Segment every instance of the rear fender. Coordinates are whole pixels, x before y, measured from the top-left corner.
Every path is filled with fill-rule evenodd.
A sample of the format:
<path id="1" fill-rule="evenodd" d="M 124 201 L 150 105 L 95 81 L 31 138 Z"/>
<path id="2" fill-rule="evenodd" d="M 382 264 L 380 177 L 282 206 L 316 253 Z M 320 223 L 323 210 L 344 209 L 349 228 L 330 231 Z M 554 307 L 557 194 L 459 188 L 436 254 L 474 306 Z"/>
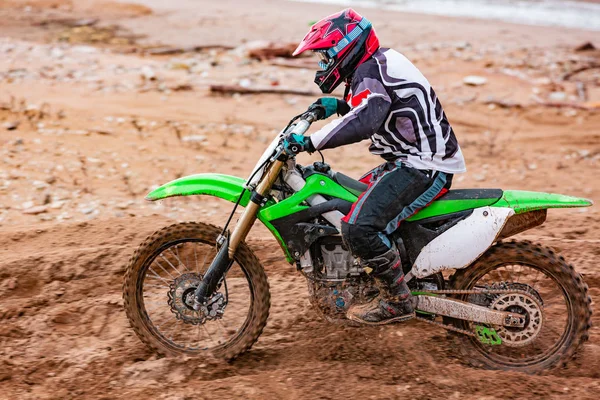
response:
<path id="1" fill-rule="evenodd" d="M 516 214 L 551 208 L 565 208 L 588 207 L 594 203 L 588 199 L 569 196 L 558 194 L 512 190 L 508 190 L 503 193 L 502 198 L 491 207 L 508 207 L 513 209 Z"/>
<path id="2" fill-rule="evenodd" d="M 442 234 L 434 239 L 425 246 L 416 259 L 411 272 L 416 278 L 422 278 L 446 270 L 465 268 L 477 259 L 492 245 L 510 217 L 516 212 L 511 208 L 494 208 L 488 206 L 475 209 L 470 216 L 462 220 Z"/>
<path id="3" fill-rule="evenodd" d="M 594 204 L 591 200 L 558 194 L 545 193 L 541 192 L 515 191 L 504 191 L 502 198 L 491 207 L 511 207 L 516 213 L 507 222 L 505 226 L 498 236 L 498 240 L 506 238 L 540 225 L 545 222 L 548 208 L 565 208 L 588 207 Z"/>
<path id="4" fill-rule="evenodd" d="M 419 278 L 425 277 L 444 270 L 465 268 L 478 258 L 496 241 L 526 230 L 543 223 L 546 219 L 547 208 L 564 208 L 587 207 L 594 204 L 591 200 L 564 195 L 538 192 L 518 191 L 504 191 L 503 196 L 496 202 L 485 207 L 475 208 L 473 214 L 461 221 L 426 245 L 416 259 L 411 272 L 415 276 Z"/>

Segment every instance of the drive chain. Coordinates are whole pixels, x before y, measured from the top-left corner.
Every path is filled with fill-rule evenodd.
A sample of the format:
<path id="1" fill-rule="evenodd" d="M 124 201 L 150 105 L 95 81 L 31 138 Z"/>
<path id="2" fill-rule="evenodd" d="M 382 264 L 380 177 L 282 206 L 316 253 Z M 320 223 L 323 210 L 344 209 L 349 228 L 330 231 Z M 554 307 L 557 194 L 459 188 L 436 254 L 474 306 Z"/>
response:
<path id="1" fill-rule="evenodd" d="M 415 316 L 415 319 L 425 322 L 429 324 L 443 328 L 447 330 L 457 332 L 465 335 L 474 337 L 475 333 L 470 331 L 458 328 L 452 325 L 445 324 L 441 322 L 439 322 L 425 318 L 417 316 Z"/>

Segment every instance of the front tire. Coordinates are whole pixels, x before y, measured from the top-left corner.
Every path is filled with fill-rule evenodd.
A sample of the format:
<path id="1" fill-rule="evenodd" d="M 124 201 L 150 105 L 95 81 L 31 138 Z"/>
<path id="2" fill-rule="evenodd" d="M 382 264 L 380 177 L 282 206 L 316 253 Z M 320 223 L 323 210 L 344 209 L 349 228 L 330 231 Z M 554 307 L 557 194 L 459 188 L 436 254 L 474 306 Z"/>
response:
<path id="1" fill-rule="evenodd" d="M 222 230 L 218 227 L 202 223 L 186 222 L 172 225 L 155 232 L 142 243 L 130 259 L 124 279 L 123 294 L 125 311 L 131 325 L 140 340 L 161 355 L 201 355 L 209 351 L 216 356 L 232 359 L 245 352 L 256 342 L 266 324 L 270 306 L 270 293 L 266 275 L 258 259 L 245 243 L 241 243 L 236 251 L 234 264 L 227 274 L 220 290 L 231 297 L 236 283 L 244 292 L 243 305 L 239 311 L 228 310 L 226 305 L 222 319 L 203 320 L 193 309 L 187 309 L 181 299 L 172 299 L 185 290 L 188 296 L 193 290 L 193 283 L 198 281 L 216 253 L 216 239 Z M 233 314 L 239 326 L 222 327 L 229 311 Z M 210 324 L 222 324 L 212 330 L 226 337 L 221 343 L 210 334 Z M 164 307 L 160 317 L 159 324 L 153 318 L 156 308 Z M 192 344 L 179 340 L 189 330 Z M 189 259 L 196 260 L 195 269 Z M 204 339 L 205 332 L 211 337 Z M 228 290 L 227 281 L 231 284 Z"/>
<path id="2" fill-rule="evenodd" d="M 572 266 L 550 249 L 525 241 L 513 242 L 499 243 L 492 247 L 472 265 L 465 269 L 457 271 L 451 279 L 451 288 L 459 290 L 472 290 L 476 287 L 489 287 L 494 284 L 530 292 L 543 303 L 544 324 L 557 324 L 562 318 L 566 320 L 564 330 L 547 328 L 549 333 L 540 333 L 531 342 L 521 343 L 512 343 L 513 349 L 504 343 L 494 346 L 484 344 L 475 337 L 460 335 L 452 335 L 463 358 L 475 366 L 490 369 L 513 370 L 534 374 L 565 365 L 588 338 L 592 315 L 591 298 L 588 294 L 588 287 Z M 473 331 L 475 324 L 465 321 L 454 320 L 453 323 L 459 328 Z M 473 295 L 458 295 L 457 298 L 464 301 L 473 301 Z M 538 275 L 533 284 L 526 283 L 528 276 Z M 550 290 L 551 284 L 557 285 L 555 290 Z M 556 341 L 550 339 L 557 335 Z M 541 275 L 542 282 L 538 283 Z M 543 351 L 545 345 L 548 349 Z"/>

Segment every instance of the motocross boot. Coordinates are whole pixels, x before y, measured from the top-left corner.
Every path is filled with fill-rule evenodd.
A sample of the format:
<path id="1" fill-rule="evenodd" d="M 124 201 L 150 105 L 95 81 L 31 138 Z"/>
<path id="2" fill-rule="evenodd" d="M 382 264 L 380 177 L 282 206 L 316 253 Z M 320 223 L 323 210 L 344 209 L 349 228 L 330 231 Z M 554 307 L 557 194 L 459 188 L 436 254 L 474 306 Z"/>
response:
<path id="1" fill-rule="evenodd" d="M 414 310 L 410 298 L 410 291 L 404 279 L 404 274 L 402 270 L 400 257 L 396 249 L 393 248 L 385 253 L 375 258 L 364 261 L 363 266 L 372 269 L 372 274 L 376 280 L 380 287 L 380 295 L 368 303 L 354 305 L 349 308 L 346 315 L 349 319 L 360 323 L 372 325 L 381 325 L 408 320 L 415 316 Z"/>

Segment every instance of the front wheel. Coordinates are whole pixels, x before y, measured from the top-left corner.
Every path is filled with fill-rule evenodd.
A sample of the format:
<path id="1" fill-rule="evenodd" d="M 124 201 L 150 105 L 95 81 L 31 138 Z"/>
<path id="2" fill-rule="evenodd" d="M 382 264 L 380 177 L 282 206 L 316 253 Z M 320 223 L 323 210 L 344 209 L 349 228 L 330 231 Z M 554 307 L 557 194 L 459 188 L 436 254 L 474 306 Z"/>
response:
<path id="1" fill-rule="evenodd" d="M 526 318 L 525 326 L 521 328 L 484 326 L 465 321 L 453 321 L 456 327 L 477 333 L 473 336 L 455 336 L 459 351 L 471 364 L 491 369 L 515 370 L 535 374 L 551 368 L 562 366 L 571 359 L 580 346 L 588 339 L 588 331 L 591 326 L 591 299 L 588 294 L 588 288 L 581 276 L 561 256 L 557 256 L 551 249 L 525 242 L 499 243 L 492 247 L 470 267 L 456 272 L 451 281 L 453 289 L 504 292 L 493 294 L 457 294 L 458 299 L 500 310 L 523 314 Z"/>
<path id="2" fill-rule="evenodd" d="M 264 270 L 257 258 L 245 243 L 241 243 L 236 252 L 233 264 L 210 300 L 207 309 L 196 311 L 193 307 L 195 290 L 216 254 L 216 240 L 221 230 L 215 226 L 201 223 L 186 222 L 172 225 L 155 232 L 142 243 L 130 260 L 126 270 L 123 292 L 125 310 L 130 323 L 138 337 L 148 346 L 163 355 L 200 355 L 208 351 L 218 356 L 232 359 L 249 349 L 260 336 L 268 318 L 270 303 L 269 287 Z"/>

